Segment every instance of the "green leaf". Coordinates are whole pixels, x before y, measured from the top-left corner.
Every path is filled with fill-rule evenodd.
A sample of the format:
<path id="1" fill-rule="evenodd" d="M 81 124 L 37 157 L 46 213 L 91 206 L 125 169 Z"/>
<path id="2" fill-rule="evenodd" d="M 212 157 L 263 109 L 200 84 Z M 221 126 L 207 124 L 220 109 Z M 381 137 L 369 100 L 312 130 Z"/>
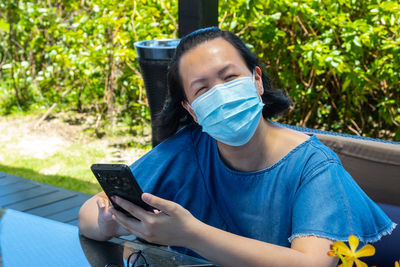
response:
<path id="1" fill-rule="evenodd" d="M 9 25 L 4 19 L 0 19 L 0 32 L 10 33 L 9 32 Z"/>

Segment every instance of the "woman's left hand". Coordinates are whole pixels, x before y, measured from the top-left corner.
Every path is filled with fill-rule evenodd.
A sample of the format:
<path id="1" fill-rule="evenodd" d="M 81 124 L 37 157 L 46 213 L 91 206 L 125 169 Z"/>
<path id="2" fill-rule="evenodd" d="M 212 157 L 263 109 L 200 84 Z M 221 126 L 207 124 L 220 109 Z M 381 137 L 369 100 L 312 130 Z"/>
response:
<path id="1" fill-rule="evenodd" d="M 149 242 L 163 245 L 180 246 L 185 247 L 190 239 L 191 234 L 196 233 L 195 228 L 199 226 L 202 223 L 194 217 L 190 212 L 177 203 L 163 199 L 145 192 L 142 196 L 143 201 L 155 208 L 158 209 L 153 212 L 149 212 L 130 202 L 119 197 L 115 197 L 113 198 L 116 203 L 132 215 L 138 219 L 130 218 L 113 208 L 111 211 L 113 215 L 112 218 L 120 224 L 132 234 Z"/>

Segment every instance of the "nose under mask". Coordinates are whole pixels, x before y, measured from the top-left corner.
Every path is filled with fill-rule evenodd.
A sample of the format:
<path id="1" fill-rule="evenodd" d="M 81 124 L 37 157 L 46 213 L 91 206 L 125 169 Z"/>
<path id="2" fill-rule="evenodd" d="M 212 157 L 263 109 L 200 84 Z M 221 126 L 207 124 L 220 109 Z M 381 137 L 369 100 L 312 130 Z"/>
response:
<path id="1" fill-rule="evenodd" d="M 240 146 L 246 144 L 254 134 L 261 118 L 262 110 L 264 105 L 257 93 L 257 89 L 254 83 L 254 74 L 253 77 L 241 77 L 223 84 L 216 85 L 208 91 L 197 98 L 192 102 L 191 107 L 197 116 L 198 122 L 202 127 L 203 131 L 207 133 L 217 140 L 228 145 L 235 146 Z"/>

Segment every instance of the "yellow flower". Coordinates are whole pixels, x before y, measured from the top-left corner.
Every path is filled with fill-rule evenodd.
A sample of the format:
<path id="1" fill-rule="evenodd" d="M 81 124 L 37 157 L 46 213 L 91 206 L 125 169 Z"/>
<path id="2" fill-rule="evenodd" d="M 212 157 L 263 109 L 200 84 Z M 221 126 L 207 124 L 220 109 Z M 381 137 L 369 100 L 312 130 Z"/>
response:
<path id="1" fill-rule="evenodd" d="M 356 250 L 359 244 L 359 241 L 357 237 L 352 234 L 349 238 L 349 247 L 347 247 L 345 243 L 340 241 L 335 241 L 332 245 L 332 250 L 328 252 L 328 256 L 341 258 L 343 262 L 339 267 L 345 266 L 350 267 L 355 263 L 357 267 L 367 267 L 367 264 L 366 264 L 357 258 L 371 256 L 375 254 L 375 249 L 372 245 L 368 244 L 363 247 L 357 251 Z"/>
<path id="2" fill-rule="evenodd" d="M 395 261 L 395 267 L 400 267 L 400 259 L 399 261 Z"/>

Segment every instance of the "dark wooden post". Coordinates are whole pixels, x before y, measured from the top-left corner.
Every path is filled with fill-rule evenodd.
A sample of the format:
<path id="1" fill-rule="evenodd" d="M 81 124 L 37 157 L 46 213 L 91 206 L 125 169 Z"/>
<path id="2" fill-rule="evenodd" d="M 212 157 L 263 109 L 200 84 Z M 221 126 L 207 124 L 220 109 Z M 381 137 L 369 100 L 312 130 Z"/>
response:
<path id="1" fill-rule="evenodd" d="M 218 26 L 218 0 L 179 0 L 178 9 L 178 18 L 179 26 L 178 35 L 180 38 L 193 31 L 202 28 L 214 26 Z"/>

